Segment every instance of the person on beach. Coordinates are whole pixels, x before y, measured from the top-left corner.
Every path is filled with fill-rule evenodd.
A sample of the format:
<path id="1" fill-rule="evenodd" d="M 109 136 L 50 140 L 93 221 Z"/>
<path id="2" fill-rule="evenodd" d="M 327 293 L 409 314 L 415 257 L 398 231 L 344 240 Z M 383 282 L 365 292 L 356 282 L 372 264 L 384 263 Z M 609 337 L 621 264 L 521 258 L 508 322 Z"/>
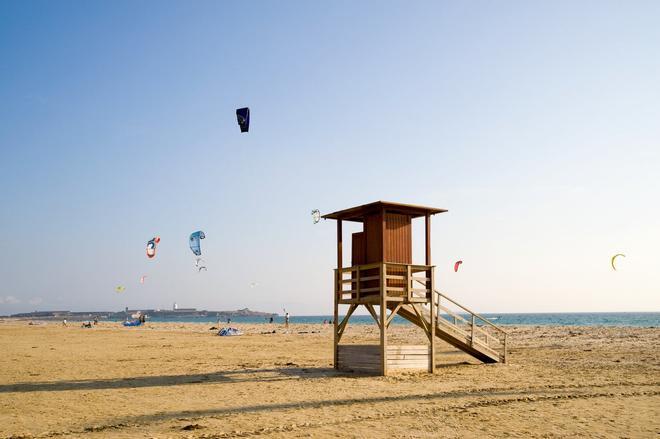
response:
<path id="1" fill-rule="evenodd" d="M 269 324 L 270 322 L 272 324 L 274 321 L 273 317 L 271 316 L 269 320 Z"/>
<path id="2" fill-rule="evenodd" d="M 65 319 L 63 319 L 63 326 L 67 326 L 67 320 Z"/>
<path id="3" fill-rule="evenodd" d="M 285 317 L 285 328 L 288 328 L 289 327 L 289 323 L 290 317 L 288 312 L 286 312 Z"/>

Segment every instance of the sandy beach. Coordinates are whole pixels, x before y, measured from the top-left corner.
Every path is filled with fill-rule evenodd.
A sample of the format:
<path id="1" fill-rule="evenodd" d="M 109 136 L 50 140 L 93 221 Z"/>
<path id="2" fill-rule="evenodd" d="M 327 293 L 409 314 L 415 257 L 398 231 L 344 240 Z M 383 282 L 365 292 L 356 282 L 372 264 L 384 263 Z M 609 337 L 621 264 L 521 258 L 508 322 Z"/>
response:
<path id="1" fill-rule="evenodd" d="M 288 333 L 279 325 L 236 325 L 246 333 L 239 337 L 219 337 L 204 324 L 149 323 L 139 328 L 124 328 L 115 323 L 104 323 L 87 330 L 72 322 L 67 328 L 55 323 L 28 325 L 28 321 L 0 321 L 0 437 L 179 437 L 202 438 L 247 437 L 550 437 L 656 437 L 660 432 L 660 328 L 510 327 L 510 364 L 484 365 L 440 342 L 436 375 L 406 372 L 383 378 L 335 371 L 332 367 L 332 329 L 323 325 L 292 325 Z M 375 326 L 354 326 L 348 328 L 343 343 L 365 341 L 377 334 Z M 421 332 L 410 326 L 395 326 L 391 337 L 414 342 Z"/>

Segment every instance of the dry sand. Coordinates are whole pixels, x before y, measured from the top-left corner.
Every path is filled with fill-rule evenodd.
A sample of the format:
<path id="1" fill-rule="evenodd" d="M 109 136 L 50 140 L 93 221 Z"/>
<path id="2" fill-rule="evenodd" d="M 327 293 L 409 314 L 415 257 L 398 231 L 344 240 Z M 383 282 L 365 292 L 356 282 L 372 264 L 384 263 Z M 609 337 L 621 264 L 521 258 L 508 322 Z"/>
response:
<path id="1" fill-rule="evenodd" d="M 91 329 L 53 324 L 30 326 L 26 322 L 0 321 L 0 437 L 174 437 L 213 438 L 258 436 L 273 437 L 573 437 L 656 437 L 660 436 L 660 328 L 510 327 L 510 365 L 483 365 L 439 342 L 437 374 L 405 373 L 387 378 L 336 372 L 332 367 L 332 328 L 320 325 L 293 325 L 287 335 L 276 325 L 236 325 L 247 333 L 241 337 L 216 337 L 209 325 L 148 323 L 144 328 L 124 328 L 107 322 Z M 353 326 L 346 330 L 346 343 L 374 339 L 376 327 Z M 409 326 L 392 326 L 392 338 L 416 343 L 421 331 Z M 275 329 L 276 334 L 259 334 Z"/>

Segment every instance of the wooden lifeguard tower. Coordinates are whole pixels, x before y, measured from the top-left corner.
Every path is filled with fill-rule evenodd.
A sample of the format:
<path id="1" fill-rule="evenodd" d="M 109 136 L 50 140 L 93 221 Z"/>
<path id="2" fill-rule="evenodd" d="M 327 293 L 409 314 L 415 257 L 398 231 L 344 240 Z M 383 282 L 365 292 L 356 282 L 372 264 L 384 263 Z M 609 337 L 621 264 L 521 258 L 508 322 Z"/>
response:
<path id="1" fill-rule="evenodd" d="M 435 268 L 431 263 L 431 216 L 448 210 L 414 205 L 379 201 L 327 214 L 323 218 L 337 220 L 337 265 L 334 278 L 334 368 L 387 375 L 393 369 L 425 369 L 432 373 L 435 369 L 435 336 L 486 363 L 506 361 L 506 332 L 486 319 L 471 311 L 436 290 Z M 380 329 L 380 343 L 368 345 L 340 344 L 343 333 L 353 313 L 360 305 L 364 305 Z M 429 339 L 426 345 L 388 345 L 387 330 L 396 315 L 403 317 L 421 328 Z M 412 263 L 412 219 L 425 218 L 425 265 L 417 265 Z M 343 242 L 342 221 L 362 222 L 364 230 L 351 234 L 351 266 L 343 268 Z M 339 310 L 342 305 L 349 306 L 345 316 L 339 322 Z"/>

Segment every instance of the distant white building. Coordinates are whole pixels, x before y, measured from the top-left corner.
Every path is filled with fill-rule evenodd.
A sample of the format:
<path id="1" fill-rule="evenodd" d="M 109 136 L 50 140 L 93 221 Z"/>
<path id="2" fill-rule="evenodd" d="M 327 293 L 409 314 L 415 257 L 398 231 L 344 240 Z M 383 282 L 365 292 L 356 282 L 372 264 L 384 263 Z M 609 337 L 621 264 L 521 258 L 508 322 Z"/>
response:
<path id="1" fill-rule="evenodd" d="M 175 312 L 178 308 L 178 306 L 176 302 L 175 301 L 173 305 L 173 309 Z"/>

